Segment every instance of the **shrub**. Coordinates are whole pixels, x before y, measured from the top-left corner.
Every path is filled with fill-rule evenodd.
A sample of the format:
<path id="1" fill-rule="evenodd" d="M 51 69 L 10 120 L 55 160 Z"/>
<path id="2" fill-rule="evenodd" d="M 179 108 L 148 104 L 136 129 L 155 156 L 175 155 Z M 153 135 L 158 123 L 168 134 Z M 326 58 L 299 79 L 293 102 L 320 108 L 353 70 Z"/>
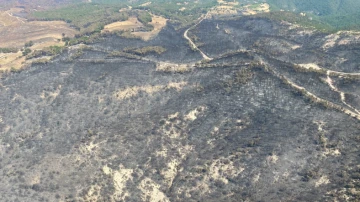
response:
<path id="1" fill-rule="evenodd" d="M 11 48 L 0 48 L 0 53 L 14 53 L 18 52 L 18 49 L 13 47 Z"/>
<path id="2" fill-rule="evenodd" d="M 160 46 L 145 46 L 147 47 L 137 48 L 138 49 L 131 48 L 127 48 L 123 51 L 130 53 L 133 53 L 139 55 L 144 55 L 148 53 L 155 53 L 159 55 L 166 51 L 166 49 Z"/>
<path id="3" fill-rule="evenodd" d="M 33 44 L 33 41 L 28 41 L 30 42 L 25 43 L 25 47 L 29 47 L 33 46 L 34 42 Z"/>
<path id="4" fill-rule="evenodd" d="M 27 48 L 23 50 L 25 51 L 22 52 L 23 56 L 25 56 L 29 54 L 30 52 L 31 54 L 31 49 Z"/>

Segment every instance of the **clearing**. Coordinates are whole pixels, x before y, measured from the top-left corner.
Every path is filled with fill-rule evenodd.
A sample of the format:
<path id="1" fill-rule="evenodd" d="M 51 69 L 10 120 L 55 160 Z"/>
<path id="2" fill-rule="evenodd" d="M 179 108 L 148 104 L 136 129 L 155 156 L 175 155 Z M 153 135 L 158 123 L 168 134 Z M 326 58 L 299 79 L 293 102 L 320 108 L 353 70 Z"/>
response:
<path id="1" fill-rule="evenodd" d="M 213 7 L 209 12 L 209 14 L 213 16 L 230 15 L 235 15 L 239 13 L 243 14 L 244 15 L 254 15 L 259 13 L 270 12 L 270 8 L 269 4 L 265 3 L 250 4 L 243 6 L 239 6 L 239 2 L 227 2 L 222 0 L 218 0 L 218 6 Z"/>
<path id="2" fill-rule="evenodd" d="M 116 31 L 132 31 L 133 29 L 137 29 L 145 26 L 135 17 L 129 17 L 129 19 L 125 21 L 120 21 L 116 22 L 106 25 L 102 31 L 103 32 L 107 32 L 107 31 L 111 32 Z"/>
<path id="3" fill-rule="evenodd" d="M 154 27 L 152 31 L 144 32 L 134 32 L 133 34 L 136 36 L 140 37 L 144 40 L 147 41 L 154 37 L 166 26 L 167 20 L 166 18 L 159 16 L 153 15 L 152 13 L 152 21 L 148 23 Z"/>
<path id="4" fill-rule="evenodd" d="M 20 8 L 12 8 L 6 11 L 0 11 L 0 40 L 1 48 L 7 47 L 20 49 L 24 47 L 24 44 L 30 41 L 33 41 L 34 45 L 29 47 L 32 51 L 42 49 L 46 47 L 53 46 L 63 46 L 64 44 L 61 40 L 64 34 L 69 37 L 74 37 L 77 31 L 69 27 L 65 22 L 61 21 L 27 21 L 26 19 L 14 16 L 13 13 L 18 13 L 23 10 Z M 11 69 L 20 69 L 25 63 L 25 57 L 23 57 L 20 51 L 16 53 L 0 53 L 0 70 L 4 71 L 8 71 Z"/>
<path id="5" fill-rule="evenodd" d="M 243 15 L 254 15 L 260 13 L 265 13 L 270 12 L 270 8 L 269 4 L 265 3 L 260 3 L 262 4 L 256 4 L 248 5 L 244 6 L 244 10 L 242 12 Z"/>
<path id="6" fill-rule="evenodd" d="M 158 16 L 151 14 L 152 18 L 152 21 L 147 24 L 154 26 L 152 27 L 154 27 L 152 31 L 137 31 L 138 29 L 146 27 L 135 17 L 129 17 L 129 19 L 125 21 L 121 21 L 112 23 L 105 26 L 103 32 L 125 31 L 131 31 L 131 34 L 140 38 L 145 41 L 149 40 L 158 34 L 162 29 L 162 28 L 166 26 L 167 20 L 166 18 L 159 16 Z"/>
<path id="7" fill-rule="evenodd" d="M 35 43 L 39 42 L 52 41 L 56 41 L 62 38 L 62 33 L 69 37 L 74 37 L 77 31 L 69 27 L 65 22 L 61 21 L 32 21 L 28 22 L 26 19 L 14 16 L 13 15 L 14 12 L 19 12 L 22 10 L 18 8 L 14 9 L 14 8 L 7 11 L 0 11 L 0 29 L 0 41 L 1 47 L 14 47 L 19 48 L 23 47 L 26 42 L 32 41 Z"/>

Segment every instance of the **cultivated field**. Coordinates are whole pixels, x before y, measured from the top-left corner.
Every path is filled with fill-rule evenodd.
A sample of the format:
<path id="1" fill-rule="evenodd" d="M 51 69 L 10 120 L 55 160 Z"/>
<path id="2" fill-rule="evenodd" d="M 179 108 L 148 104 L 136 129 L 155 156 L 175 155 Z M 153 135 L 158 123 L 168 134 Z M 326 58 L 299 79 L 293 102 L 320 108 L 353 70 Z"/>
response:
<path id="1" fill-rule="evenodd" d="M 269 4 L 265 3 L 260 3 L 262 4 L 258 4 L 248 5 L 243 8 L 245 8 L 245 12 L 244 10 L 243 13 L 245 15 L 254 15 L 260 13 L 265 13 L 270 12 L 270 8 Z"/>
<path id="2" fill-rule="evenodd" d="M 69 27 L 65 22 L 61 21 L 27 21 L 26 19 L 14 16 L 14 13 L 18 13 L 23 10 L 19 8 L 13 8 L 6 11 L 0 11 L 0 48 L 15 48 L 19 49 L 23 48 L 25 43 L 31 41 L 35 44 L 29 48 L 32 50 L 37 50 L 42 49 L 46 47 L 53 46 L 63 46 L 64 44 L 61 40 L 64 34 L 65 36 L 72 37 L 77 33 L 77 31 Z M 0 53 L 0 70 L 18 69 L 22 67 L 25 61 L 25 57 L 22 57 L 22 53 L 20 51 L 16 53 Z"/>
<path id="3" fill-rule="evenodd" d="M 129 17 L 129 19 L 125 21 L 120 21 L 116 22 L 106 25 L 102 31 L 103 32 L 107 32 L 107 31 L 111 32 L 116 31 L 126 31 L 143 27 L 145 26 L 135 17 Z"/>
<path id="4" fill-rule="evenodd" d="M 146 41 L 149 40 L 158 34 L 162 29 L 162 28 L 166 26 L 167 19 L 161 16 L 152 15 L 152 21 L 147 24 L 154 26 L 152 27 L 154 27 L 152 31 L 135 31 L 138 29 L 146 27 L 135 17 L 129 17 L 129 19 L 125 21 L 122 21 L 116 22 L 106 25 L 102 31 L 103 32 L 125 31 L 131 31 L 132 35 L 136 36 Z"/>
<path id="5" fill-rule="evenodd" d="M 35 43 L 39 42 L 52 41 L 56 41 L 62 38 L 62 32 L 67 36 L 72 37 L 75 35 L 76 31 L 68 26 L 65 22 L 61 21 L 34 21 L 28 22 L 26 19 L 14 16 L 13 13 L 20 12 L 20 9 L 11 9 L 9 10 L 0 12 L 0 41 L 1 47 L 14 47 L 21 48 L 27 42 L 32 41 Z"/>
<path id="6" fill-rule="evenodd" d="M 239 5 L 239 2 L 228 2 L 220 0 L 218 0 L 218 5 L 214 7 L 209 11 L 209 15 L 211 16 L 228 15 L 235 15 L 239 13 L 243 14 L 244 15 L 254 15 L 259 13 L 270 12 L 270 8 L 269 4 L 265 3 L 254 4 L 250 4 L 243 6 Z"/>
<path id="7" fill-rule="evenodd" d="M 164 19 L 166 18 L 160 16 L 152 15 L 152 22 L 148 23 L 154 27 L 154 29 L 152 31 L 148 32 L 134 32 L 133 34 L 140 37 L 144 40 L 147 41 L 149 40 L 158 34 L 162 29 L 162 28 L 166 26 L 167 19 Z"/>

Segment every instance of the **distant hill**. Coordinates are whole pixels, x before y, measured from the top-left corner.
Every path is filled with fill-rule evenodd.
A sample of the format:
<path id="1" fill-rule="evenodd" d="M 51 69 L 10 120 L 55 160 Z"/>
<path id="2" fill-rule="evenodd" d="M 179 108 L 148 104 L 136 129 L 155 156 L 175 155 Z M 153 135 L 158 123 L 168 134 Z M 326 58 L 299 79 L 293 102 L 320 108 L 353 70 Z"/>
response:
<path id="1" fill-rule="evenodd" d="M 340 15 L 358 12 L 360 8 L 360 1 L 354 0 L 324 0 L 320 1 L 306 0 L 267 0 L 274 8 L 302 12 L 311 12 L 315 14 L 320 16 L 335 15 Z"/>
<path id="2" fill-rule="evenodd" d="M 8 8 L 15 7 L 24 7 L 32 9 L 45 9 L 57 7 L 75 3 L 87 2 L 87 0 L 0 0 L 0 9 L 3 10 L 10 9 Z"/>
<path id="3" fill-rule="evenodd" d="M 283 10 L 297 12 L 305 12 L 313 15 L 312 17 L 316 18 L 321 21 L 325 22 L 332 26 L 335 29 L 359 29 L 359 24 L 360 16 L 359 12 L 360 6 L 360 1 L 356 0 L 324 0 L 320 1 L 306 0 L 266 0 L 271 6 L 272 10 Z"/>

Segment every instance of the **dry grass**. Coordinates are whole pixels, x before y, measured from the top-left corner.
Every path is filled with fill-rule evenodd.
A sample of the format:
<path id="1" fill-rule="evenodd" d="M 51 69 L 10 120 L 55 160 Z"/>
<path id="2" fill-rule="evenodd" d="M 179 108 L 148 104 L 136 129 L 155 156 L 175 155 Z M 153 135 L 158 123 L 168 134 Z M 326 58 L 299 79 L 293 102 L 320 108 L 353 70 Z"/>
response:
<path id="1" fill-rule="evenodd" d="M 236 1 L 232 2 L 229 2 L 221 0 L 217 0 L 218 4 L 229 5 L 235 6 L 239 4 L 239 2 L 234 2 Z"/>
<path id="2" fill-rule="evenodd" d="M 337 42 L 340 37 L 338 34 L 332 34 L 325 37 L 326 40 L 322 47 L 324 49 L 326 49 L 331 48 L 335 46 Z"/>
<path id="3" fill-rule="evenodd" d="M 62 38 L 62 33 L 64 33 L 69 37 L 73 37 L 77 32 L 77 31 L 69 27 L 65 22 L 61 21 L 33 21 L 29 22 L 25 19 L 13 16 L 12 12 L 19 12 L 18 9 L 11 9 L 7 11 L 0 11 L 0 29 L 0 41 L 1 47 L 15 47 L 19 48 L 23 47 L 26 42 L 33 41 L 35 44 L 39 42 L 51 41 L 55 41 Z"/>
<path id="4" fill-rule="evenodd" d="M 116 22 L 109 24 L 105 26 L 102 32 L 126 31 L 132 31 L 131 34 L 132 35 L 146 41 L 150 40 L 152 38 L 158 34 L 162 29 L 162 28 L 166 26 L 167 21 L 168 20 L 163 17 L 154 15 L 152 15 L 152 22 L 148 23 L 148 24 L 153 26 L 155 28 L 151 31 L 136 31 L 136 29 L 142 28 L 146 27 L 135 17 L 131 17 L 127 20 L 126 21 Z"/>
<path id="5" fill-rule="evenodd" d="M 137 96 L 140 92 L 146 93 L 147 94 L 151 96 L 152 95 L 155 93 L 162 91 L 164 91 L 170 89 L 174 89 L 178 91 L 183 90 L 181 89 L 187 85 L 187 83 L 185 82 L 171 82 L 166 85 L 154 85 L 136 86 L 128 87 L 120 90 L 114 93 L 114 97 L 115 97 L 119 100 L 129 99 L 129 98 Z"/>
<path id="6" fill-rule="evenodd" d="M 326 36 L 325 39 L 326 39 L 322 47 L 324 50 L 331 48 L 335 46 L 342 45 L 355 44 L 359 42 L 360 40 L 360 34 L 359 32 L 351 31 L 339 31 L 339 32 Z"/>
<path id="7" fill-rule="evenodd" d="M 133 169 L 127 169 L 123 166 L 120 163 L 120 169 L 118 170 L 113 170 L 107 166 L 104 166 L 102 170 L 103 170 L 104 174 L 109 175 L 113 178 L 113 183 L 115 188 L 115 192 L 113 196 L 116 201 L 125 200 L 126 197 L 130 195 L 129 194 L 126 189 L 126 184 L 129 180 L 131 181 L 133 177 L 132 178 Z"/>
<path id="8" fill-rule="evenodd" d="M 270 8 L 269 4 L 265 3 L 262 3 L 256 10 L 256 11 L 263 12 L 270 12 Z"/>
<path id="9" fill-rule="evenodd" d="M 19 22 L 19 20 L 15 17 L 12 16 L 12 12 L 15 12 L 19 10 L 17 9 L 11 9 L 7 11 L 1 11 L 0 14 L 0 23 L 2 27 L 4 27 L 18 24 Z"/>
<path id="10" fill-rule="evenodd" d="M 219 0 L 217 1 L 219 5 L 210 10 L 209 13 L 211 15 L 235 15 L 238 13 L 239 7 L 238 9 L 239 2 L 228 2 L 221 0 Z M 269 4 L 266 3 L 262 3 L 257 5 L 251 4 L 244 6 L 242 11 L 240 12 L 244 15 L 254 15 L 258 13 L 270 12 L 270 8 Z"/>
<path id="11" fill-rule="evenodd" d="M 229 160 L 232 158 L 230 157 L 226 158 L 222 157 L 223 158 L 217 159 L 212 161 L 209 167 L 209 177 L 211 177 L 213 179 L 222 181 L 224 184 L 228 184 L 228 179 L 231 178 L 238 176 L 241 173 L 246 169 L 242 167 L 237 167 L 235 166 L 233 161 Z M 226 162 L 227 160 L 227 163 L 223 163 Z"/>
<path id="12" fill-rule="evenodd" d="M 62 46 L 65 44 L 61 41 L 62 37 L 63 32 L 67 37 L 74 37 L 77 31 L 69 27 L 65 22 L 61 21 L 33 21 L 29 22 L 23 18 L 13 16 L 13 13 L 17 13 L 23 10 L 20 8 L 13 8 L 6 11 L 0 11 L 0 47 L 11 47 L 22 48 L 26 42 L 33 41 L 34 45 L 29 49 L 34 50 L 40 50 L 46 47 L 53 46 Z M 0 70 L 5 71 L 16 70 L 21 69 L 25 65 L 29 63 L 29 61 L 25 61 L 25 57 L 23 57 L 21 51 L 14 53 L 0 54 Z"/>
<path id="13" fill-rule="evenodd" d="M 310 63 L 306 64 L 299 64 L 300 67 L 310 70 L 308 69 L 312 70 L 311 69 L 317 70 L 321 70 L 321 69 L 317 64 L 313 63 Z"/>
<path id="14" fill-rule="evenodd" d="M 144 40 L 147 41 L 154 37 L 166 26 L 167 20 L 166 18 L 160 16 L 152 15 L 152 22 L 148 23 L 154 27 L 154 28 L 152 31 L 148 32 L 134 32 L 133 34 L 136 36 L 140 37 Z"/>
<path id="15" fill-rule="evenodd" d="M 214 8 L 209 11 L 209 14 L 212 15 L 236 15 L 238 12 L 236 6 L 238 6 L 239 2 L 229 2 L 221 0 L 217 0 L 217 1 L 219 5 L 214 7 Z"/>
<path id="16" fill-rule="evenodd" d="M 180 64 L 164 62 L 159 62 L 156 67 L 156 71 L 163 72 L 170 72 L 183 73 L 191 71 L 191 65 L 187 64 Z"/>
<path id="17" fill-rule="evenodd" d="M 149 5 L 153 2 L 147 2 L 140 5 L 140 6 L 144 7 Z"/>
<path id="18" fill-rule="evenodd" d="M 247 9 L 241 13 L 244 15 L 254 15 L 258 13 L 250 9 Z"/>
<path id="19" fill-rule="evenodd" d="M 165 181 L 168 185 L 170 187 L 172 185 L 173 181 L 175 178 L 178 172 L 177 166 L 178 167 L 180 163 L 179 160 L 175 159 L 172 159 L 167 165 L 167 167 L 162 170 L 161 173 L 164 177 Z"/>
<path id="20" fill-rule="evenodd" d="M 160 190 L 160 185 L 159 185 L 155 182 L 149 178 L 145 177 L 140 183 L 138 187 L 142 192 L 142 197 L 141 197 L 143 201 L 156 202 L 169 202 L 169 200 L 165 194 Z"/>
<path id="21" fill-rule="evenodd" d="M 221 6 L 216 6 L 215 8 L 210 11 L 209 12 L 210 15 L 233 15 L 237 14 L 237 9 L 235 7 L 228 5 L 219 5 Z"/>
<path id="22" fill-rule="evenodd" d="M 21 69 L 25 66 L 32 63 L 35 60 L 28 60 L 23 56 L 21 51 L 20 51 L 16 53 L 0 53 L 0 71 L 7 72 L 12 71 L 16 71 Z M 29 48 L 33 51 L 36 50 L 41 50 L 47 47 L 54 46 L 63 46 L 65 42 L 60 42 L 56 40 L 50 41 L 45 40 L 42 42 L 35 43 L 32 47 Z M 47 57 L 48 61 L 52 58 Z"/>
<path id="23" fill-rule="evenodd" d="M 193 121 L 197 119 L 199 114 L 203 113 L 206 109 L 206 107 L 204 106 L 200 106 L 195 109 L 191 111 L 186 115 L 184 117 L 185 120 L 188 120 Z"/>
<path id="24" fill-rule="evenodd" d="M 6 71 L 17 70 L 21 68 L 22 67 L 22 63 L 25 62 L 25 57 L 22 57 L 22 53 L 20 51 L 16 53 L 0 53 L 0 70 L 2 71 Z"/>
<path id="25" fill-rule="evenodd" d="M 319 187 L 321 185 L 325 185 L 330 183 L 330 181 L 327 176 L 322 176 L 320 179 L 315 182 L 315 187 Z"/>
<path id="26" fill-rule="evenodd" d="M 260 5 L 255 8 L 251 8 L 252 5 L 248 5 L 243 7 L 246 9 L 246 10 L 241 13 L 244 15 L 254 15 L 259 13 L 263 13 L 270 12 L 270 8 L 269 4 L 265 3 L 261 3 Z"/>
<path id="27" fill-rule="evenodd" d="M 145 26 L 135 17 L 130 17 L 128 20 L 124 21 L 116 22 L 109 24 L 104 27 L 103 32 L 107 32 L 107 31 L 111 32 L 116 31 L 126 31 L 143 27 Z"/>

